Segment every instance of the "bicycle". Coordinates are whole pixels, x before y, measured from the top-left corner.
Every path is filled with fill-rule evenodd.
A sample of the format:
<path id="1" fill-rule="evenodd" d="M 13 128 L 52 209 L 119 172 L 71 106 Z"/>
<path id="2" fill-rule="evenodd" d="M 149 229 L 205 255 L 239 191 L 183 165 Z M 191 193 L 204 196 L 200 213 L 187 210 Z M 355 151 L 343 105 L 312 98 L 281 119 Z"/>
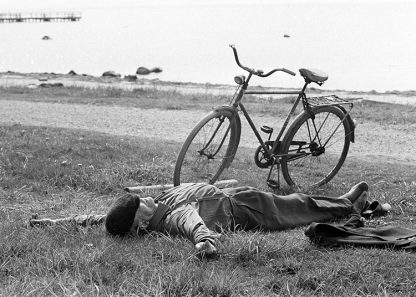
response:
<path id="1" fill-rule="evenodd" d="M 330 181 L 337 173 L 343 164 L 348 153 L 350 143 L 355 141 L 355 125 L 350 114 L 354 103 L 342 99 L 335 95 L 315 97 L 307 97 L 305 93 L 307 87 L 311 82 L 321 85 L 329 78 L 326 74 L 318 70 L 302 68 L 299 72 L 306 82 L 300 91 L 247 91 L 249 82 L 253 75 L 260 77 L 267 77 L 276 72 L 283 72 L 295 76 L 294 72 L 284 68 L 277 68 L 265 73 L 261 70 L 257 70 L 244 66 L 240 63 L 236 47 L 230 44 L 233 51 L 235 60 L 238 66 L 248 72 L 248 76 L 241 75 L 234 78 L 238 88 L 229 105 L 217 107 L 200 120 L 187 137 L 181 149 L 176 162 L 173 181 L 175 186 L 183 182 L 206 182 L 212 184 L 217 181 L 223 171 L 230 166 L 235 156 L 239 145 L 241 132 L 240 110 L 244 115 L 259 143 L 254 155 L 255 163 L 259 168 L 270 168 L 266 182 L 270 188 L 275 189 L 280 187 L 280 170 L 288 186 L 296 186 L 301 189 L 307 189 L 320 186 Z M 267 140 L 263 140 L 242 102 L 244 95 L 251 95 L 278 94 L 298 95 L 277 136 L 272 141 L 273 128 L 264 125 L 259 129 L 266 134 Z M 296 117 L 288 128 L 287 127 L 300 101 L 304 110 Z M 272 178 L 273 169 L 277 168 L 277 180 Z"/>

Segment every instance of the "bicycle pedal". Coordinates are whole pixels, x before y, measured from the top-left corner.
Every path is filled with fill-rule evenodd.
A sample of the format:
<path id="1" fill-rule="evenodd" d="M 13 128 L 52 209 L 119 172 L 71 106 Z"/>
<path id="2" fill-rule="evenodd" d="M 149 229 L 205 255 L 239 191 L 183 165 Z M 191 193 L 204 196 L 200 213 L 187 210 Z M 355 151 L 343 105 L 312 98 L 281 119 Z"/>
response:
<path id="1" fill-rule="evenodd" d="M 276 180 L 270 179 L 268 181 L 267 179 L 267 184 L 270 188 L 275 189 L 279 189 L 280 187 L 279 183 Z"/>

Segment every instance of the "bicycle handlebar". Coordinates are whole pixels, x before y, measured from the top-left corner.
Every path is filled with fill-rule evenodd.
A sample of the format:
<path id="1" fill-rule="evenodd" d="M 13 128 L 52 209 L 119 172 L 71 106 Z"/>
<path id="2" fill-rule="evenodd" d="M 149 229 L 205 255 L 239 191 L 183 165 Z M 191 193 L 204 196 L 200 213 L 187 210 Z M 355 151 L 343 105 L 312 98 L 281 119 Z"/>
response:
<path id="1" fill-rule="evenodd" d="M 294 72 L 284 68 L 280 68 L 274 69 L 265 74 L 264 74 L 262 70 L 257 70 L 257 71 L 251 68 L 241 65 L 241 64 L 238 57 L 237 51 L 234 45 L 230 45 L 230 46 L 233 50 L 235 59 L 238 66 L 243 69 L 251 73 L 260 77 L 267 77 L 274 73 L 278 71 L 281 71 L 289 74 L 293 76 L 296 76 L 296 72 L 295 74 Z"/>

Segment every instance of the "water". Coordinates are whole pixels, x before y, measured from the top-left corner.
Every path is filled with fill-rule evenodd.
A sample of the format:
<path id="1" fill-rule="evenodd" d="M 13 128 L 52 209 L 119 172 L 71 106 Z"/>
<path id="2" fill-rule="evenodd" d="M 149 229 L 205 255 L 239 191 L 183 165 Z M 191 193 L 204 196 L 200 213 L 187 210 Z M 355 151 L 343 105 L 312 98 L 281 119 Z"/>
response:
<path id="1" fill-rule="evenodd" d="M 78 11 L 82 13 L 81 22 L 21 23 L 0 23 L 0 71 L 43 72 L 67 73 L 70 69 L 80 73 L 99 75 L 108 70 L 113 70 L 123 75 L 134 74 L 138 66 L 161 67 L 164 72 L 149 77 L 166 80 L 233 84 L 233 75 L 242 73 L 235 64 L 229 44 L 234 43 L 239 51 L 241 62 L 248 66 L 265 70 L 277 67 L 284 67 L 295 71 L 299 68 L 310 67 L 321 69 L 330 75 L 324 89 L 368 90 L 407 90 L 416 89 L 416 81 L 413 76 L 416 69 L 416 3 L 406 2 L 353 2 L 251 1 L 237 0 L 219 1 L 137 1 L 131 0 L 117 1 L 74 1 L 63 6 L 62 1 L 46 0 L 37 6 L 28 0 L 0 0 L 0 12 L 28 11 L 33 12 Z M 297 87 L 302 84 L 301 76 L 292 77 L 282 72 L 267 79 L 256 79 L 252 83 L 267 86 Z M 44 35 L 52 37 L 48 42 L 41 39 Z M 286 33 L 291 38 L 283 38 Z"/>

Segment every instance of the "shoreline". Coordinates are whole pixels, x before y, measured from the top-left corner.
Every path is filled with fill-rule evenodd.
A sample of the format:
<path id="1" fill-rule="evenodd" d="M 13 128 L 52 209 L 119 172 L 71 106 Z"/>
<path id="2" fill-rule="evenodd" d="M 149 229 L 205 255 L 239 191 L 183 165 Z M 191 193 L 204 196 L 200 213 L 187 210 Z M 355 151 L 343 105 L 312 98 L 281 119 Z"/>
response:
<path id="1" fill-rule="evenodd" d="M 174 91 L 185 94 L 204 94 L 209 93 L 215 95 L 230 95 L 234 93 L 236 89 L 234 85 L 172 81 L 164 81 L 158 79 L 142 78 L 138 75 L 136 80 L 132 80 L 125 77 L 110 77 L 96 76 L 85 74 L 72 74 L 37 72 L 25 73 L 10 71 L 5 72 L 0 72 L 0 87 L 24 87 L 35 88 L 44 83 L 54 84 L 55 83 L 61 84 L 65 87 L 106 88 L 119 88 L 127 90 L 132 90 L 138 88 L 151 89 L 165 91 Z M 336 94 L 347 99 L 369 100 L 372 101 L 397 104 L 407 104 L 416 105 L 416 90 L 398 91 L 396 90 L 383 92 L 371 91 L 330 90 L 312 87 L 308 88 L 308 94 L 313 95 L 321 95 Z M 298 90 L 294 88 L 281 88 L 265 87 L 258 85 L 250 87 L 251 89 L 272 91 L 281 90 Z M 275 96 L 288 96 L 286 95 L 272 95 Z M 272 97 L 268 94 L 267 97 Z"/>

